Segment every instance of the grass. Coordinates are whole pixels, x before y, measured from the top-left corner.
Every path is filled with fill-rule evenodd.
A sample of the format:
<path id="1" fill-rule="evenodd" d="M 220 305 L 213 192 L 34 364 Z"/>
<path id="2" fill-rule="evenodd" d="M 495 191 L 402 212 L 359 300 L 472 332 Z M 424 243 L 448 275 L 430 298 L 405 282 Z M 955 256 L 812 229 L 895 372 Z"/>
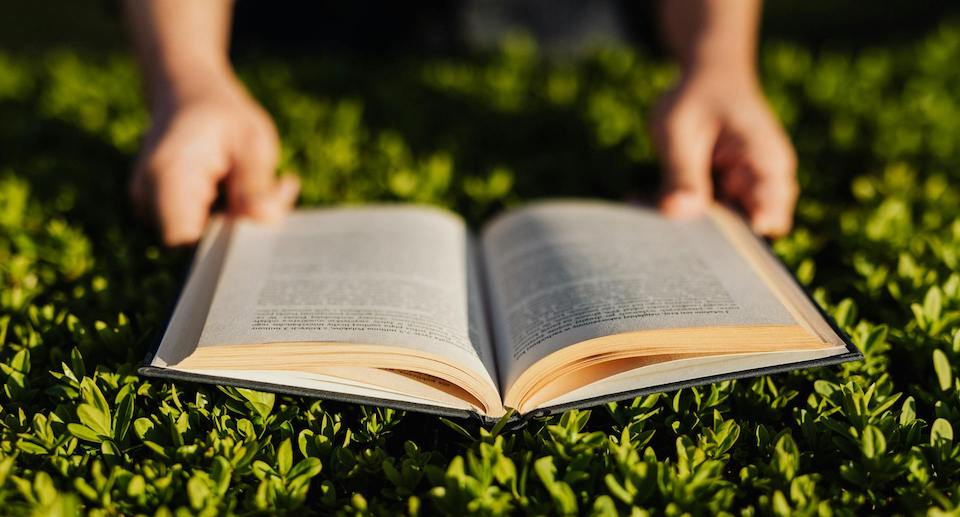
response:
<path id="1" fill-rule="evenodd" d="M 766 92 L 797 144 L 803 195 L 794 232 L 774 248 L 866 354 L 865 362 L 680 390 L 532 422 L 522 430 L 486 429 L 424 415 L 238 390 L 146 380 L 134 373 L 177 292 L 189 253 L 161 249 L 150 229 L 135 223 L 125 199 L 125 179 L 147 119 L 130 57 L 68 50 L 0 54 L 0 504 L 10 514 L 230 514 L 323 513 L 364 514 L 503 513 L 769 514 L 958 513 L 960 447 L 953 435 L 960 422 L 960 107 L 960 25 L 947 23 L 915 41 L 848 52 L 810 52 L 795 44 L 767 43 L 761 55 Z M 630 49 L 604 48 L 574 63 L 545 63 L 532 43 L 517 37 L 490 55 L 458 58 L 412 58 L 387 63 L 333 58 L 290 62 L 263 57 L 244 60 L 240 71 L 253 92 L 275 116 L 283 138 L 283 168 L 302 175 L 302 205 L 406 199 L 452 207 L 475 223 L 498 209 L 540 196 L 581 195 L 615 198 L 652 191 L 659 177 L 643 121 L 651 103 L 676 75 L 672 67 Z"/>

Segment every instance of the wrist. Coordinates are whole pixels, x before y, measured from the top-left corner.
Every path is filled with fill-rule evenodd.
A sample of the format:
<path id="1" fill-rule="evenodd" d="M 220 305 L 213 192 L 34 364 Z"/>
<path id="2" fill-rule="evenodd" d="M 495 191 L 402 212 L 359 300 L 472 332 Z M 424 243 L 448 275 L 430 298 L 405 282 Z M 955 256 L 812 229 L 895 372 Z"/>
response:
<path id="1" fill-rule="evenodd" d="M 231 91 L 239 87 L 238 81 L 228 61 L 207 60 L 205 61 L 185 61 L 171 67 L 164 67 L 149 74 L 150 85 L 148 89 L 150 97 L 151 110 L 155 112 L 166 109 L 213 92 Z"/>
<path id="2" fill-rule="evenodd" d="M 681 81 L 686 86 L 698 89 L 703 88 L 712 92 L 757 95 L 761 94 L 762 90 L 757 72 L 752 63 L 748 63 L 719 60 L 710 60 L 706 62 L 694 62 L 683 66 Z"/>

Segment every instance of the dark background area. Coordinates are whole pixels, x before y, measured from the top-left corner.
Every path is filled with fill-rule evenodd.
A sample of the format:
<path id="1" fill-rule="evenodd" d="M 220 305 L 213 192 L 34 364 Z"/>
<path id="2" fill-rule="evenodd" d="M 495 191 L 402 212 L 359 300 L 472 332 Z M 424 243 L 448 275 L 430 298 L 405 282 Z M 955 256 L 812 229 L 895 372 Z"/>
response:
<path id="1" fill-rule="evenodd" d="M 404 3 L 372 1 L 346 2 L 264 2 L 256 4 L 248 0 L 238 1 L 237 30 L 251 39 L 267 38 L 290 43 L 288 49 L 311 42 L 338 49 L 379 51 L 416 48 L 445 49 L 445 43 L 456 39 L 458 11 L 463 3 L 438 1 L 420 2 L 416 10 Z M 930 30 L 944 19 L 960 14 L 960 6 L 947 2 L 915 2 L 904 0 L 864 3 L 851 0 L 827 1 L 782 0 L 765 4 L 762 34 L 763 40 L 788 40 L 801 43 L 812 49 L 854 49 L 914 38 Z M 41 0 L 22 2 L 4 0 L 0 20 L 0 48 L 12 51 L 34 52 L 61 47 L 96 50 L 113 50 L 126 47 L 127 43 L 119 1 L 76 2 Z M 653 2 L 620 2 L 625 26 L 636 28 L 630 36 L 641 44 L 652 45 L 656 40 L 652 24 Z"/>

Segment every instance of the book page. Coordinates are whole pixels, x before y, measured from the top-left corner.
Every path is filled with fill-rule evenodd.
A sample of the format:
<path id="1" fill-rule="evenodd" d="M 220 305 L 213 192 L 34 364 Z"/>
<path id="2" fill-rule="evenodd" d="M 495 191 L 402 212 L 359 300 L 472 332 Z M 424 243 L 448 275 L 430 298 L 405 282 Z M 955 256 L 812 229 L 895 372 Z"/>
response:
<path id="1" fill-rule="evenodd" d="M 418 393 L 417 385 L 397 383 L 396 374 L 371 369 L 368 377 L 382 378 L 387 387 L 349 380 L 337 375 L 326 375 L 293 370 L 281 371 L 247 370 L 228 369 L 224 370 L 198 370 L 184 369 L 190 373 L 217 378 L 220 384 L 233 385 L 237 380 L 275 385 L 281 388 L 301 388 L 329 392 L 333 397 L 351 395 L 382 401 L 404 402 L 455 409 L 470 410 L 476 409 L 468 403 L 455 397 L 438 398 L 435 391 L 426 395 Z M 395 388 L 399 384 L 401 389 Z"/>
<path id="2" fill-rule="evenodd" d="M 232 224 L 221 215 L 216 215 L 211 220 L 203 237 L 196 250 L 191 268 L 191 272 L 181 293 L 156 352 L 150 362 L 150 366 L 163 367 L 178 363 L 193 351 L 199 339 L 215 291 L 226 252 L 229 246 L 229 238 L 232 232 Z"/>
<path id="3" fill-rule="evenodd" d="M 842 346 L 811 350 L 768 352 L 689 357 L 677 356 L 668 361 L 660 361 L 644 364 L 638 361 L 638 367 L 613 375 L 564 393 L 557 398 L 540 403 L 538 407 L 548 407 L 601 399 L 610 395 L 677 383 L 697 382 L 714 376 L 726 376 L 758 369 L 770 368 L 783 369 L 800 362 L 822 359 L 846 353 L 846 348 Z"/>
<path id="4" fill-rule="evenodd" d="M 665 218 L 650 208 L 612 203 L 584 201 L 541 202 L 498 218 L 484 230 L 483 240 L 502 393 L 506 393 L 519 375 L 533 363 L 567 346 L 598 337 L 650 329 L 708 327 L 727 325 L 792 325 L 798 323 L 708 217 L 684 222 Z"/>
<path id="5" fill-rule="evenodd" d="M 496 386 L 493 354 L 477 292 L 470 238 L 463 222 L 454 215 L 435 208 L 382 206 L 323 209 L 291 213 L 283 222 L 270 226 L 237 220 L 217 288 L 198 346 L 312 342 L 330 342 L 403 347 L 442 357 L 458 367 L 471 369 Z"/>

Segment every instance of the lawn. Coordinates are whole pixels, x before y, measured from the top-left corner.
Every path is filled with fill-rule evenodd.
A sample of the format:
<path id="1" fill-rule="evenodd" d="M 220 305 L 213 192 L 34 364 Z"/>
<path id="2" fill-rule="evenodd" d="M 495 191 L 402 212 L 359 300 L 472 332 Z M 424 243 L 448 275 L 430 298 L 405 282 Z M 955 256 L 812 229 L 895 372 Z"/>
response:
<path id="1" fill-rule="evenodd" d="M 768 39 L 760 56 L 765 90 L 799 150 L 802 193 L 795 230 L 773 248 L 866 354 L 862 362 L 688 389 L 533 421 L 520 430 L 492 429 L 415 413 L 141 378 L 135 372 L 175 298 L 190 257 L 189 250 L 163 250 L 150 228 L 135 221 L 125 198 L 127 174 L 147 120 L 134 63 L 125 52 L 82 49 L 0 50 L 0 436 L 0 513 L 193 514 L 263 513 L 430 514 L 500 513 L 691 514 L 960 513 L 960 377 L 960 23 L 949 23 L 895 43 L 829 51 Z M 645 129 L 645 115 L 677 71 L 660 59 L 627 47 L 601 48 L 574 62 L 547 62 L 532 41 L 518 35 L 487 55 L 379 60 L 338 55 L 283 60 L 267 55 L 243 59 L 239 70 L 252 92 L 275 117 L 283 140 L 282 168 L 303 178 L 302 206 L 381 200 L 422 202 L 450 207 L 476 223 L 498 210 L 538 197 L 580 195 L 615 199 L 652 192 L 660 174 Z"/>

